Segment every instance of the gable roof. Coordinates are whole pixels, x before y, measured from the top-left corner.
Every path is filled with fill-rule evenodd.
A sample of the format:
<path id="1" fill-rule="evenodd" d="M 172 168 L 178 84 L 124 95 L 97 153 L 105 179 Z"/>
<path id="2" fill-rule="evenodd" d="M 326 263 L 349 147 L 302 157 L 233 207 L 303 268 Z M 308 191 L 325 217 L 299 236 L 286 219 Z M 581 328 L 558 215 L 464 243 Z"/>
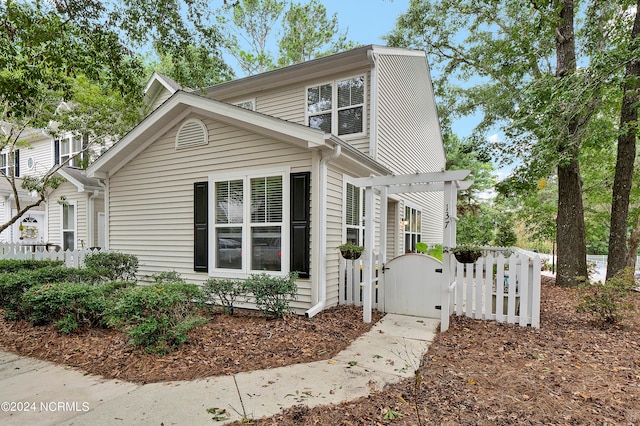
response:
<path id="1" fill-rule="evenodd" d="M 154 72 L 150 78 L 144 90 L 144 100 L 147 105 L 150 105 L 158 96 L 162 91 L 166 91 L 172 94 L 179 90 L 183 89 L 181 85 L 167 76 Z"/>
<path id="2" fill-rule="evenodd" d="M 366 45 L 346 51 L 333 54 L 281 68 L 213 85 L 205 89 L 206 95 L 210 97 L 223 98 L 231 96 L 238 97 L 258 90 L 262 91 L 276 88 L 282 86 L 317 78 L 324 78 L 329 73 L 345 72 L 365 66 L 373 66 L 373 54 L 380 54 L 424 57 L 426 62 L 426 55 L 424 51 L 373 45 Z"/>
<path id="3" fill-rule="evenodd" d="M 84 170 L 68 166 L 66 165 L 57 170 L 56 174 L 57 173 L 78 188 L 78 192 L 89 191 L 95 191 L 93 190 L 104 191 L 99 181 L 95 178 L 91 178 L 87 176 Z"/>
<path id="4" fill-rule="evenodd" d="M 390 170 L 335 136 L 322 131 L 205 97 L 192 92 L 186 92 L 179 90 L 89 166 L 86 172 L 88 177 L 101 179 L 112 175 L 155 141 L 190 115 L 194 113 L 231 125 L 304 148 L 326 150 L 332 150 L 339 144 L 343 154 L 355 164 L 362 166 L 373 173 L 390 174 Z"/>

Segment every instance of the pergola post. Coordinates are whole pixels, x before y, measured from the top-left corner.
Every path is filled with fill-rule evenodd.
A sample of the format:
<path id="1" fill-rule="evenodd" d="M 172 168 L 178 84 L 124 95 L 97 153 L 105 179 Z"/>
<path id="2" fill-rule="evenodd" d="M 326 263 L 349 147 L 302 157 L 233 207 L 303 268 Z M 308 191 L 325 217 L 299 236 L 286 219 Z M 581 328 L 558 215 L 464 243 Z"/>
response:
<path id="1" fill-rule="evenodd" d="M 457 212 L 457 193 L 458 189 L 455 181 L 444 182 L 444 188 L 443 193 L 444 197 L 443 222 L 443 256 L 442 260 L 443 266 L 442 276 L 440 288 L 441 310 L 441 320 L 440 331 L 443 332 L 449 328 L 449 320 L 451 312 L 451 295 L 449 290 L 452 279 L 453 266 L 451 260 L 450 249 L 456 246 Z"/>
<path id="2" fill-rule="evenodd" d="M 373 187 L 369 186 L 365 188 L 365 208 L 366 212 L 365 219 L 365 230 L 364 243 L 365 243 L 362 290 L 363 294 L 363 321 L 366 323 L 371 323 L 372 313 L 372 304 L 373 286 L 372 284 L 374 264 L 375 225 L 374 219 L 375 215 L 375 199 Z"/>

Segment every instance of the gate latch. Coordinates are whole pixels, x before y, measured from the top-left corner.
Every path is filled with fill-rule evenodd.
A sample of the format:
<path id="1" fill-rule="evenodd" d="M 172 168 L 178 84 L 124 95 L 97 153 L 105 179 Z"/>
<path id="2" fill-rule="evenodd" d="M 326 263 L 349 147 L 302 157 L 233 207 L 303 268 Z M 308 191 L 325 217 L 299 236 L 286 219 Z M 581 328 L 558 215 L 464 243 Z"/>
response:
<path id="1" fill-rule="evenodd" d="M 381 269 L 383 274 L 385 273 L 385 270 L 389 270 L 391 268 L 386 267 L 386 263 L 385 265 L 384 262 Z"/>
<path id="2" fill-rule="evenodd" d="M 438 273 L 442 273 L 443 271 L 443 269 L 442 268 L 439 268 L 435 269 L 435 272 Z"/>

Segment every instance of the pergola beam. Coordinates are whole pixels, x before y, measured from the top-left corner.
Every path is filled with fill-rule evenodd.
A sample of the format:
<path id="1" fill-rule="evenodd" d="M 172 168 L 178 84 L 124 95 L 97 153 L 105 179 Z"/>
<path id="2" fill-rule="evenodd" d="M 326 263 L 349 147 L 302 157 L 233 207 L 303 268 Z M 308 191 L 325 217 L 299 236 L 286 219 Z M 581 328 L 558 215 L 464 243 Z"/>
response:
<path id="1" fill-rule="evenodd" d="M 470 170 L 456 170 L 452 171 L 435 172 L 423 173 L 418 173 L 410 175 L 375 176 L 353 179 L 352 184 L 358 187 L 364 187 L 362 188 L 381 186 L 388 186 L 431 183 L 438 182 L 461 181 L 465 179 L 470 174 Z"/>
<path id="2" fill-rule="evenodd" d="M 423 192 L 439 192 L 444 190 L 445 186 L 445 182 L 437 182 L 433 183 L 413 184 L 400 185 L 396 185 L 388 188 L 388 194 L 408 193 Z M 459 191 L 463 190 L 467 190 L 472 185 L 474 181 L 455 181 L 456 186 Z"/>

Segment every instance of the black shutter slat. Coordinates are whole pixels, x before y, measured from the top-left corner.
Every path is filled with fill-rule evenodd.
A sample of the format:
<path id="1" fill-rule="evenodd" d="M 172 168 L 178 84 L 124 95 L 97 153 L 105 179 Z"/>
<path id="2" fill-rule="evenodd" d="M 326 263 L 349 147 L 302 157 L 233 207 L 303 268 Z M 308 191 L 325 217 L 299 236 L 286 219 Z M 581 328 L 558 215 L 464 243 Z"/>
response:
<path id="1" fill-rule="evenodd" d="M 208 182 L 196 182 L 194 185 L 194 270 L 200 272 L 208 272 Z"/>
<path id="2" fill-rule="evenodd" d="M 310 209 L 311 205 L 310 194 L 310 172 L 302 172 L 290 174 L 291 218 L 291 240 L 290 253 L 291 265 L 290 269 L 297 272 L 300 278 L 308 278 L 310 275 Z"/>
<path id="3" fill-rule="evenodd" d="M 60 164 L 60 140 L 54 140 L 54 164 L 56 165 Z"/>
<path id="4" fill-rule="evenodd" d="M 20 168 L 19 166 L 20 162 L 20 158 L 19 156 L 20 150 L 16 149 L 14 153 L 14 157 L 15 161 L 14 166 L 14 175 L 15 177 L 19 177 L 20 175 Z"/>

